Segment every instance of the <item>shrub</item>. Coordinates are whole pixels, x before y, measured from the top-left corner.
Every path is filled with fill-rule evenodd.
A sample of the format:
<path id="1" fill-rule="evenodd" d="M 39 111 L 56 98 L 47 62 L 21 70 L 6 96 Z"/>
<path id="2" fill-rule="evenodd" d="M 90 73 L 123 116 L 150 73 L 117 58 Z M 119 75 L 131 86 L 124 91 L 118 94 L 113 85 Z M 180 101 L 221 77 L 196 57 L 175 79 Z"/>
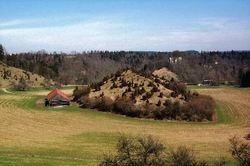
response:
<path id="1" fill-rule="evenodd" d="M 186 146 L 181 146 L 174 150 L 168 153 L 165 152 L 165 148 L 163 144 L 149 136 L 145 137 L 133 137 L 121 136 L 118 140 L 116 147 L 116 155 L 105 155 L 99 164 L 101 166 L 207 166 L 208 164 L 204 161 L 199 161 L 192 150 L 185 147 Z M 236 136 L 230 139 L 231 146 L 230 150 L 234 158 L 239 162 L 240 166 L 250 166 L 250 144 L 241 142 Z M 224 158 L 220 158 L 214 161 L 211 165 L 220 166 L 225 166 L 226 162 Z"/>
<path id="2" fill-rule="evenodd" d="M 153 88 L 151 90 L 152 93 L 160 91 L 159 90 L 153 83 Z"/>
<path id="3" fill-rule="evenodd" d="M 96 91 L 100 91 L 102 84 L 102 82 L 98 83 L 93 83 L 89 86 Z"/>
<path id="4" fill-rule="evenodd" d="M 148 85 L 148 87 L 153 87 L 155 85 L 151 82 L 149 82 Z"/>
<path id="5" fill-rule="evenodd" d="M 115 83 L 113 83 L 110 88 L 111 89 L 118 88 L 117 84 Z"/>
<path id="6" fill-rule="evenodd" d="M 157 104 L 155 105 L 159 107 L 161 106 L 161 101 L 159 100 Z"/>
<path id="7" fill-rule="evenodd" d="M 205 166 L 207 165 L 205 161 L 197 161 L 192 151 L 189 149 L 185 147 L 178 147 L 177 150 L 171 152 L 169 157 L 170 159 L 171 166 Z"/>
<path id="8" fill-rule="evenodd" d="M 106 155 L 99 165 L 102 166 L 155 166 L 165 166 L 167 162 L 166 159 L 166 155 L 164 151 L 164 146 L 156 140 L 149 136 L 145 138 L 140 137 L 138 138 L 130 138 L 123 136 L 119 138 L 117 145 L 117 154 L 113 156 L 108 156 Z"/>
<path id="9" fill-rule="evenodd" d="M 250 140 L 250 133 L 248 134 L 244 137 L 246 140 Z"/>
<path id="10" fill-rule="evenodd" d="M 116 113 L 118 113 L 124 115 L 133 116 L 137 116 L 132 113 L 135 112 L 134 110 L 132 101 L 126 98 L 119 98 L 121 99 L 117 99 L 114 103 L 112 111 Z"/>
<path id="11" fill-rule="evenodd" d="M 126 80 L 125 79 L 121 79 L 121 84 L 120 88 L 128 86 L 128 84 Z"/>
<path id="12" fill-rule="evenodd" d="M 177 94 L 180 94 L 184 96 L 186 93 L 186 89 L 187 89 L 185 84 L 183 83 L 177 83 L 175 88 L 175 92 L 176 90 Z"/>
<path id="13" fill-rule="evenodd" d="M 164 115 L 164 111 L 163 111 L 159 109 L 156 109 L 152 111 L 152 117 L 150 118 L 158 119 L 159 120 L 163 120 L 165 116 Z"/>
<path id="14" fill-rule="evenodd" d="M 233 138 L 229 139 L 230 145 L 231 143 L 230 151 L 232 155 L 238 162 L 240 166 L 249 166 L 250 164 L 250 145 L 249 143 L 245 143 L 240 140 L 238 140 L 240 139 L 234 136 Z"/>
<path id="15" fill-rule="evenodd" d="M 86 96 L 83 96 L 81 99 L 81 107 L 85 108 L 98 109 L 100 111 L 108 112 L 112 111 L 113 105 L 113 100 L 105 96 L 97 98 L 90 98 Z"/>
<path id="16" fill-rule="evenodd" d="M 29 87 L 26 81 L 22 76 L 19 80 L 18 84 L 14 84 L 14 86 L 13 86 L 15 90 L 20 91 L 24 91 L 28 89 Z"/>
<path id="17" fill-rule="evenodd" d="M 158 97 L 161 98 L 163 97 L 163 93 L 161 91 Z"/>
<path id="18" fill-rule="evenodd" d="M 147 92 L 146 91 L 145 96 L 144 98 L 147 99 L 151 98 L 153 95 L 153 93 L 151 92 Z"/>
<path id="19" fill-rule="evenodd" d="M 114 102 L 112 110 L 112 112 L 128 116 L 133 117 L 146 117 L 141 115 L 143 115 L 143 111 L 142 110 L 137 108 L 134 103 L 134 100 L 128 99 L 130 98 L 122 97 L 124 98 L 120 98 L 115 101 Z"/>
<path id="20" fill-rule="evenodd" d="M 98 110 L 108 112 L 112 111 L 113 105 L 113 100 L 108 97 L 103 96 L 100 101 L 96 107 Z"/>
<path id="21" fill-rule="evenodd" d="M 153 139 L 151 136 L 143 137 L 130 138 L 125 136 L 121 136 L 118 141 L 116 148 L 117 151 L 115 155 L 105 155 L 101 161 L 99 165 L 102 166 L 207 166 L 207 163 L 204 161 L 198 161 L 191 150 L 185 147 L 179 147 L 175 150 L 166 154 L 164 145 L 157 140 Z"/>
<path id="22" fill-rule="evenodd" d="M 215 113 L 214 108 L 215 110 L 215 103 L 211 96 L 199 95 L 197 96 L 195 96 L 188 102 L 182 107 L 182 113 L 183 117 L 181 117 L 185 120 L 196 121 L 200 121 L 207 120 L 212 121 Z"/>
<path id="23" fill-rule="evenodd" d="M 180 116 L 180 103 L 177 101 L 173 102 L 173 104 L 170 100 L 166 100 L 163 105 L 165 106 L 165 110 L 164 108 L 162 114 L 164 117 L 162 118 L 173 119 L 177 119 L 177 116 Z"/>
<path id="24" fill-rule="evenodd" d="M 78 86 L 74 89 L 73 93 L 73 97 L 74 95 L 73 101 L 77 101 L 83 96 L 85 96 L 89 94 L 90 92 L 90 87 L 89 86 L 85 86 L 79 87 Z"/>
<path id="25" fill-rule="evenodd" d="M 101 101 L 100 102 L 100 98 L 90 98 L 87 96 L 82 96 L 79 102 L 81 105 L 81 107 L 86 108 L 94 109 L 98 107 L 98 105 Z"/>

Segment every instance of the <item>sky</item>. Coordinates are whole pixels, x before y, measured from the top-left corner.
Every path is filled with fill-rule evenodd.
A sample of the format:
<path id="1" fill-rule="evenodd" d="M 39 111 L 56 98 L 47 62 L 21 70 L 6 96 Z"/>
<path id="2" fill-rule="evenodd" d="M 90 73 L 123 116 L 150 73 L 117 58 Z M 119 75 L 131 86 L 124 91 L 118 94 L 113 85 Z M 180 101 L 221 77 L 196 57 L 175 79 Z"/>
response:
<path id="1" fill-rule="evenodd" d="M 0 43 L 5 47 L 8 52 L 13 53 L 43 50 L 62 52 L 99 50 L 120 51 L 118 50 L 133 51 L 163 51 L 186 50 L 209 51 L 250 50 L 250 0 L 145 0 L 0 0 Z"/>

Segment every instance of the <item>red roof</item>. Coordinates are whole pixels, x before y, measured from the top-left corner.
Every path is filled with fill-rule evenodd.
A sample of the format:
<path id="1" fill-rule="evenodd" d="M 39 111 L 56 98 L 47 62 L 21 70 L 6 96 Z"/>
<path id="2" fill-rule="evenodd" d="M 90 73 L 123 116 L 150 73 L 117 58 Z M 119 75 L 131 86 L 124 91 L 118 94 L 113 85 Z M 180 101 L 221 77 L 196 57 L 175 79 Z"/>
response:
<path id="1" fill-rule="evenodd" d="M 68 96 L 58 89 L 54 89 L 54 90 L 50 92 L 47 96 L 47 99 L 50 100 L 57 95 L 61 96 L 62 97 L 67 100 L 69 100 Z"/>

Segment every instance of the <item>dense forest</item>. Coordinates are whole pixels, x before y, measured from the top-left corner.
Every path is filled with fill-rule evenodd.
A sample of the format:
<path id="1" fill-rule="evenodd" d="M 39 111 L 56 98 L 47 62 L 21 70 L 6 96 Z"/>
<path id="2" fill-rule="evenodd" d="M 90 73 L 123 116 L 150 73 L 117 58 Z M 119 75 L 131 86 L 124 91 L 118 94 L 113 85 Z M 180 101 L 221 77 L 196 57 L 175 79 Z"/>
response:
<path id="1" fill-rule="evenodd" d="M 241 84 L 245 86 L 244 81 L 249 74 L 246 74 L 250 67 L 250 51 L 234 51 L 220 52 L 216 51 L 210 52 L 185 51 L 163 52 L 158 52 L 118 51 L 114 52 L 110 51 L 94 51 L 78 53 L 73 53 L 69 54 L 56 52 L 52 53 L 48 53 L 45 51 L 32 52 L 13 54 L 8 54 L 1 44 L 0 51 L 1 51 L 0 60 L 7 64 L 7 65 L 23 69 L 31 72 L 39 74 L 47 78 L 51 78 L 63 84 L 86 84 L 100 81 L 106 76 L 116 72 L 121 69 L 129 68 L 146 73 L 149 73 L 159 68 L 166 67 L 178 75 L 182 81 L 192 84 L 202 83 L 205 80 L 212 80 L 218 83 Z"/>

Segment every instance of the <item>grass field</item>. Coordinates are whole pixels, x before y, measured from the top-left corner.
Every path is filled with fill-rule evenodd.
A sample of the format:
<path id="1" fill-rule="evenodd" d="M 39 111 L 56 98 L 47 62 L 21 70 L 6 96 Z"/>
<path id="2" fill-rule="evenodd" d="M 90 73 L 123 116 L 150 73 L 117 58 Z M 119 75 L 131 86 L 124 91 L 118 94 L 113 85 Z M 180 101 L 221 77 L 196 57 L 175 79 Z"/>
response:
<path id="1" fill-rule="evenodd" d="M 169 150 L 181 145 L 185 145 L 192 148 L 197 156 L 202 159 L 209 161 L 216 159 L 220 156 L 225 157 L 229 162 L 231 166 L 235 164 L 228 151 L 229 147 L 228 139 L 234 135 L 243 136 L 250 132 L 250 89 L 243 89 L 219 87 L 220 88 L 200 88 L 195 90 L 200 93 L 210 95 L 216 99 L 217 122 L 196 123 L 161 121 L 131 118 L 113 114 L 78 108 L 76 104 L 63 108 L 43 108 L 43 100 L 48 91 L 40 89 L 33 89 L 32 91 L 24 92 L 0 93 L 0 165 L 96 165 L 104 153 L 107 152 L 113 153 L 117 138 L 122 134 L 135 135 L 151 135 L 157 138 L 165 144 Z M 68 94 L 72 94 L 72 89 L 68 88 L 62 90 Z"/>

